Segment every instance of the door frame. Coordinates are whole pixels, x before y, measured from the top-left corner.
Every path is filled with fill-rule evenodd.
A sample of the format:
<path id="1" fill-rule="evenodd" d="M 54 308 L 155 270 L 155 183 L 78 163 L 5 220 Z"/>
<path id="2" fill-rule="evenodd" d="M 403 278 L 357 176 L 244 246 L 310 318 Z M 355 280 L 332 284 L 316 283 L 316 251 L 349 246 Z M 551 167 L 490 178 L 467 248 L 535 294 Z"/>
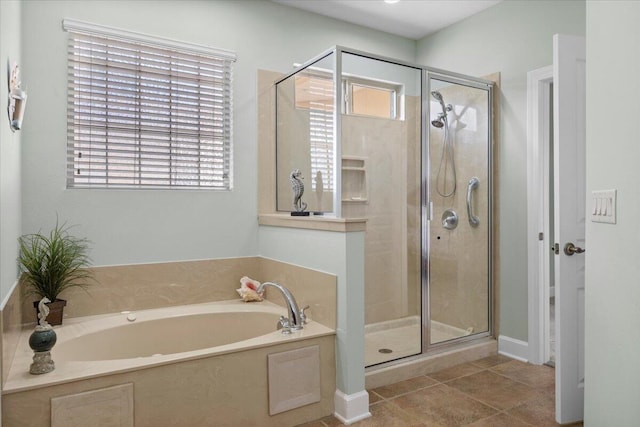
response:
<path id="1" fill-rule="evenodd" d="M 545 363 L 548 355 L 549 303 L 550 294 L 548 284 L 550 275 L 549 252 L 553 244 L 553 236 L 551 236 L 549 219 L 550 205 L 549 179 L 550 173 L 550 136 L 553 131 L 549 120 L 552 106 L 551 91 L 553 80 L 553 65 L 527 72 L 527 99 L 528 103 L 527 130 L 527 210 L 528 214 L 527 227 L 528 269 L 528 338 L 529 362 L 537 365 Z"/>

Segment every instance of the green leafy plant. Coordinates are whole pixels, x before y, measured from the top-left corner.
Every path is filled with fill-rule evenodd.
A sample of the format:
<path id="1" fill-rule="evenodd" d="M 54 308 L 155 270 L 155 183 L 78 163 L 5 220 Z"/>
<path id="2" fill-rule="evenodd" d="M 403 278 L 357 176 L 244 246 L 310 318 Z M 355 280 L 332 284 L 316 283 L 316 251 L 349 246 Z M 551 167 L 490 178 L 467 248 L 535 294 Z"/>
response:
<path id="1" fill-rule="evenodd" d="M 24 235 L 19 238 L 20 253 L 18 259 L 23 275 L 23 279 L 27 285 L 27 293 L 49 298 L 53 303 L 61 292 L 70 287 L 80 287 L 84 289 L 94 281 L 92 272 L 86 268 L 90 265 L 90 260 L 87 254 L 89 240 L 75 237 L 69 234 L 69 228 L 64 225 L 59 226 L 57 222 L 55 228 L 47 235 L 37 233 Z"/>

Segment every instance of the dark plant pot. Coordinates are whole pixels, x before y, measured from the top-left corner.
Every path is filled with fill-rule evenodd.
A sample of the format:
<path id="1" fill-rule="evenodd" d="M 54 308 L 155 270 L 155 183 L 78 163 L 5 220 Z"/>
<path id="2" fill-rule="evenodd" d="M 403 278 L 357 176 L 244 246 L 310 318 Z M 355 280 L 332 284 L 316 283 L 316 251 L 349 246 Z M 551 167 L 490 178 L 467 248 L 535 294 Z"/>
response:
<path id="1" fill-rule="evenodd" d="M 45 304 L 49 307 L 50 311 L 46 319 L 49 324 L 53 326 L 62 324 L 64 306 L 66 306 L 67 300 L 57 299 L 55 301 Z M 33 305 L 36 310 L 36 324 L 40 321 L 37 316 L 39 312 L 38 307 L 39 301 L 34 301 Z"/>

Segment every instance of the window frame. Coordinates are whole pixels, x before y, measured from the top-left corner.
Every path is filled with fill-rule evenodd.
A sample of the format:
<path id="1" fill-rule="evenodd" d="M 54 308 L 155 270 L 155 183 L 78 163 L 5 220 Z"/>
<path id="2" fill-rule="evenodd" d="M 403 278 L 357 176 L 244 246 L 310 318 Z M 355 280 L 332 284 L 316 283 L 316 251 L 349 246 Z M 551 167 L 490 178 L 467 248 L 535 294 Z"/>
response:
<path id="1" fill-rule="evenodd" d="M 342 78 L 345 114 L 356 116 L 393 120 L 402 120 L 403 89 L 403 85 L 374 79 L 365 78 L 349 75 Z M 391 93 L 390 117 L 386 117 L 357 113 L 353 111 L 353 92 L 354 86 L 362 87 L 387 91 Z"/>

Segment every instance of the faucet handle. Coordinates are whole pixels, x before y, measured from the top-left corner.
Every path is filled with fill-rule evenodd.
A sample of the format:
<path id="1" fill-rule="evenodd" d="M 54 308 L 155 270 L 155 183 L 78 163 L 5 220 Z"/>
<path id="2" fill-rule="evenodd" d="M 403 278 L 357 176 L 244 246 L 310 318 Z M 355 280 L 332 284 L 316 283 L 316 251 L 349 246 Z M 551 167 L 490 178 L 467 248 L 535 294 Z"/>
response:
<path id="1" fill-rule="evenodd" d="M 282 334 L 287 334 L 291 333 L 291 330 L 288 318 L 285 318 L 287 317 L 281 315 L 277 324 L 277 330 L 282 330 Z"/>
<path id="2" fill-rule="evenodd" d="M 303 324 L 307 324 L 308 322 L 308 318 L 305 312 L 305 310 L 309 309 L 310 307 L 311 306 L 307 305 L 301 309 L 299 314 L 300 314 L 301 323 Z"/>

